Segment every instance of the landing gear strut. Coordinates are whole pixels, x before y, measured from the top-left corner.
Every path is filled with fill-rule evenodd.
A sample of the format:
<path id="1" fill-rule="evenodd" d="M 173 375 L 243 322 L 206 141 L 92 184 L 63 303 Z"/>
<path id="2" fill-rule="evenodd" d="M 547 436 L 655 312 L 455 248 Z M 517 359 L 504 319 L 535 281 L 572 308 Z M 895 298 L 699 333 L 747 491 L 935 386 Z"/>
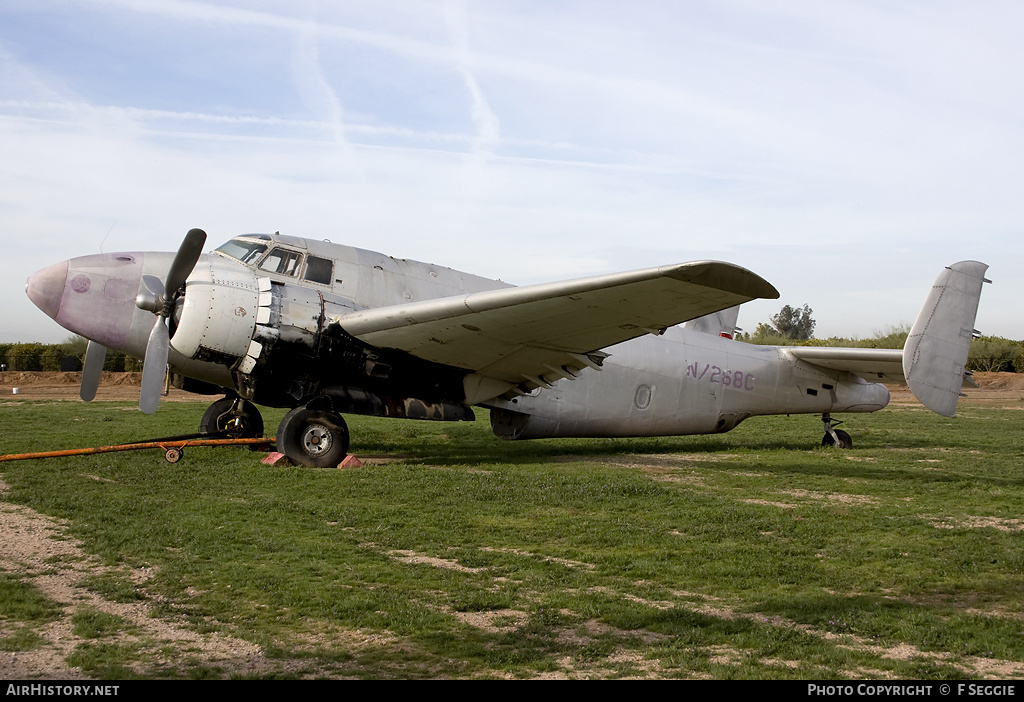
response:
<path id="1" fill-rule="evenodd" d="M 841 449 L 848 449 L 852 448 L 852 440 L 849 434 L 842 430 L 838 430 L 833 427 L 843 422 L 836 421 L 834 423 L 829 413 L 822 413 L 822 420 L 824 425 L 825 433 L 821 443 L 822 446 L 834 446 Z"/>
<path id="2" fill-rule="evenodd" d="M 291 410 L 282 420 L 277 430 L 276 439 L 277 450 L 283 453 L 295 463 L 311 467 L 335 467 L 347 456 L 349 444 L 349 433 L 346 423 L 339 414 L 328 410 L 312 410 L 303 406 Z"/>
<path id="3" fill-rule="evenodd" d="M 200 433 L 222 433 L 226 432 L 237 438 L 259 438 L 263 436 L 264 426 L 262 417 L 257 407 L 253 403 L 238 397 L 232 398 L 226 397 L 212 403 L 204 414 L 200 426 Z"/>

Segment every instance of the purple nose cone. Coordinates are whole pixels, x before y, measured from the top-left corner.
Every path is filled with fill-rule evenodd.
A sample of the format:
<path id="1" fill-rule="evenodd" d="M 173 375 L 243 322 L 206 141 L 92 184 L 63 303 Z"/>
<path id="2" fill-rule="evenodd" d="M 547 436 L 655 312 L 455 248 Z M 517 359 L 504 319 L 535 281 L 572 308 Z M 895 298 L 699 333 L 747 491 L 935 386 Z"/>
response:
<path id="1" fill-rule="evenodd" d="M 61 304 L 69 268 L 69 262 L 65 261 L 45 268 L 31 275 L 28 279 L 26 289 L 27 295 L 35 305 L 51 318 L 56 319 Z"/>

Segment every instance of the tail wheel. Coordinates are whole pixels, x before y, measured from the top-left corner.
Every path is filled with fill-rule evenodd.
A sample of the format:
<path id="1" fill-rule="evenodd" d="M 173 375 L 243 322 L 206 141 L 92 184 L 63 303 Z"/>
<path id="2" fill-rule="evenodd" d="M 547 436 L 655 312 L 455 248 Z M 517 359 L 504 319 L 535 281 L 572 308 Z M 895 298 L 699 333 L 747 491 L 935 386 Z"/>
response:
<path id="1" fill-rule="evenodd" d="M 200 425 L 200 433 L 211 433 L 230 432 L 238 438 L 261 438 L 264 433 L 264 425 L 262 417 L 257 407 L 252 403 L 246 400 L 227 398 L 223 398 L 211 404 L 205 412 Z M 238 403 L 237 410 L 234 406 Z"/>
<path id="2" fill-rule="evenodd" d="M 349 444 L 349 432 L 346 424 L 341 416 L 333 412 L 321 410 L 311 410 L 301 407 L 292 410 L 283 418 L 278 428 L 276 438 L 277 450 L 283 453 L 295 463 L 311 467 L 335 467 L 347 456 Z"/>

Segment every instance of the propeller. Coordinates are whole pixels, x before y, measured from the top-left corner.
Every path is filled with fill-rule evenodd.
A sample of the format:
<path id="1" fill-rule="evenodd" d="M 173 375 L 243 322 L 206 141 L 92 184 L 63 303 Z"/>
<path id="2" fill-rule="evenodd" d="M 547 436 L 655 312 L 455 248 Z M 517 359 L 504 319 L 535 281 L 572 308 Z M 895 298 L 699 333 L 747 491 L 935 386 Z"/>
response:
<path id="1" fill-rule="evenodd" d="M 105 361 L 106 347 L 94 341 L 88 341 L 84 362 L 80 394 L 81 399 L 88 402 L 94 399 L 100 380 Z"/>
<path id="2" fill-rule="evenodd" d="M 206 233 L 200 229 L 191 229 L 186 235 L 173 260 L 164 282 L 152 275 L 142 275 L 142 287 L 136 299 L 136 307 L 152 312 L 158 317 L 150 334 L 144 359 L 139 407 L 144 413 L 151 414 L 157 409 L 166 371 L 169 348 L 169 319 L 174 310 L 175 302 L 189 275 L 197 263 L 206 240 Z M 83 392 L 85 392 L 85 382 L 83 378 Z"/>

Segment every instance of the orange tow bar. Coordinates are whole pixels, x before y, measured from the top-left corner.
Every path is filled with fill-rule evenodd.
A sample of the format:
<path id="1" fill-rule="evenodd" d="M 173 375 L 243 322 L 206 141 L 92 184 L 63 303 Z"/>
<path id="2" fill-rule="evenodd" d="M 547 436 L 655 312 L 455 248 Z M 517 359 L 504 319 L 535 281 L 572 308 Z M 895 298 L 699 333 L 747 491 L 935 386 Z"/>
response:
<path id="1" fill-rule="evenodd" d="M 164 458 L 171 463 L 176 463 L 182 458 L 184 447 L 244 445 L 254 446 L 261 445 L 271 446 L 275 442 L 274 438 L 234 438 L 230 439 L 192 439 L 188 440 L 168 439 L 95 447 L 44 452 L 0 455 L 0 462 L 9 461 L 96 454 L 103 453 L 158 448 L 164 450 Z"/>

